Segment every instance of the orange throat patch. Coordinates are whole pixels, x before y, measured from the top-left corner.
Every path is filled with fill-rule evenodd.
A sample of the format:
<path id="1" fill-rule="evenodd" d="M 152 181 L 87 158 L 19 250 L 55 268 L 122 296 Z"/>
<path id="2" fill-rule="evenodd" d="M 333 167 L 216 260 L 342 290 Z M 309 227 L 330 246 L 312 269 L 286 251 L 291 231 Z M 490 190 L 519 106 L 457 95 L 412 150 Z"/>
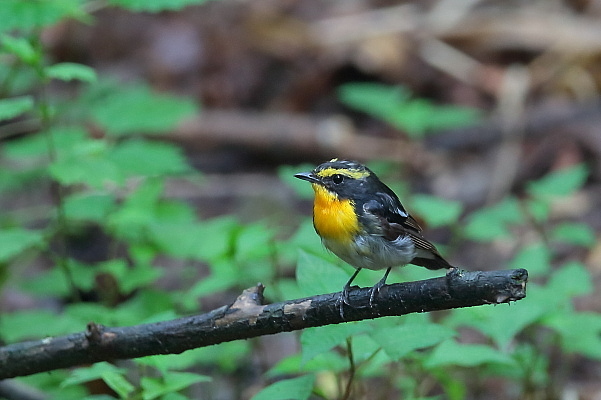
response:
<path id="1" fill-rule="evenodd" d="M 358 220 L 355 213 L 352 201 L 347 199 L 340 199 L 336 194 L 329 191 L 321 185 L 313 183 L 312 185 L 315 193 L 315 197 L 313 211 L 313 221 L 315 229 L 322 238 L 342 242 L 350 242 L 359 231 Z"/>

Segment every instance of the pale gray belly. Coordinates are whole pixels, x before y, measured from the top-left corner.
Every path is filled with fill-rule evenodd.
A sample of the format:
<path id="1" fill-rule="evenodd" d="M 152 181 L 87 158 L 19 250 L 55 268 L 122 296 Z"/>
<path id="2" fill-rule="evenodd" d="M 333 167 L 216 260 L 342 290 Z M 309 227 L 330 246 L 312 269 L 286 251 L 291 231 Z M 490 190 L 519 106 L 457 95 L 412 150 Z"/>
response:
<path id="1" fill-rule="evenodd" d="M 401 266 L 409 263 L 416 255 L 415 246 L 409 237 L 400 237 L 394 241 L 388 241 L 379 236 L 366 236 L 358 236 L 352 241 L 350 245 L 341 245 L 337 242 L 323 239 L 323 244 L 336 255 L 351 265 L 356 268 L 364 268 L 374 270 L 378 270 L 396 266 Z"/>

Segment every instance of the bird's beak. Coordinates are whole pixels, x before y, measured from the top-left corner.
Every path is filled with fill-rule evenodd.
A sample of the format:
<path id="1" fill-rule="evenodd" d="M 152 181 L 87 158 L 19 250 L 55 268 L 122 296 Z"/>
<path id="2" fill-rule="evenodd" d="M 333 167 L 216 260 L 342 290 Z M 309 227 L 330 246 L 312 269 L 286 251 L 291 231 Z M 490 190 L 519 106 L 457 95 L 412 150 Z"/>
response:
<path id="1" fill-rule="evenodd" d="M 319 183 L 320 181 L 318 177 L 314 174 L 311 172 L 305 172 L 301 173 L 298 173 L 293 176 L 295 177 L 313 183 Z"/>

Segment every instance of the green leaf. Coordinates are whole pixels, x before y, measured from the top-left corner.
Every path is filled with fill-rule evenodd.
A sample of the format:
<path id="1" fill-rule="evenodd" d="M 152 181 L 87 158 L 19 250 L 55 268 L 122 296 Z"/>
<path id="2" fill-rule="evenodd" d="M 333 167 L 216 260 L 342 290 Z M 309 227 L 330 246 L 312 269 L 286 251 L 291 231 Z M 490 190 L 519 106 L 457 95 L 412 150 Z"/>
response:
<path id="1" fill-rule="evenodd" d="M 566 301 L 573 297 L 591 294 L 594 292 L 593 279 L 586 266 L 581 263 L 576 261 L 572 261 L 567 263 L 557 270 L 553 272 L 545 288 L 555 295 L 556 299 L 564 299 Z"/>
<path id="2" fill-rule="evenodd" d="M 66 197 L 64 204 L 64 211 L 67 218 L 69 220 L 92 221 L 101 223 L 115 206 L 115 198 L 111 195 L 107 194 L 85 193 L 76 193 Z"/>
<path id="3" fill-rule="evenodd" d="M 289 278 L 283 277 L 278 277 L 273 284 L 270 285 L 270 298 L 275 302 L 284 301 L 290 299 L 294 299 L 303 297 L 303 294 L 299 288 L 296 281 L 293 277 Z"/>
<path id="4" fill-rule="evenodd" d="M 383 351 L 381 351 L 381 346 L 370 336 L 362 334 L 363 335 L 356 335 L 351 338 L 351 343 L 353 352 L 353 356 L 356 364 L 363 364 L 365 368 L 361 373 L 367 376 L 385 376 L 386 374 L 384 364 L 388 364 L 393 360 Z"/>
<path id="5" fill-rule="evenodd" d="M 46 173 L 39 167 L 26 168 L 25 166 L 22 166 L 17 169 L 12 167 L 0 168 L 0 193 L 7 193 L 11 192 L 15 193 L 21 189 L 31 187 L 30 185 L 38 185 L 46 181 Z M 3 219 L 6 221 L 8 214 L 4 214 Z M 0 148 L 0 157 L 2 157 L 1 150 Z"/>
<path id="6" fill-rule="evenodd" d="M 350 83 L 339 87 L 338 96 L 344 104 L 387 122 L 396 127 L 405 131 L 412 137 L 422 137 L 427 130 L 444 129 L 466 126 L 474 123 L 478 120 L 479 114 L 477 110 L 465 107 L 436 105 L 425 99 L 411 99 L 411 93 L 407 88 L 398 86 L 388 86 L 380 84 L 366 83 Z"/>
<path id="7" fill-rule="evenodd" d="M 237 278 L 237 283 L 244 287 L 248 287 L 257 283 L 258 282 L 270 282 L 277 278 L 274 275 L 276 272 L 273 265 L 269 263 L 269 259 L 265 258 L 261 260 L 254 260 L 249 262 L 233 263 L 233 270 Z"/>
<path id="8" fill-rule="evenodd" d="M 119 209 L 111 214 L 106 224 L 107 228 L 117 237 L 134 243 L 139 241 L 145 238 L 148 230 L 153 224 L 158 224 L 156 216 L 158 205 L 163 189 L 163 184 L 161 180 L 155 179 L 146 180 L 130 194 Z"/>
<path id="9" fill-rule="evenodd" d="M 2 7 L 0 7 L 0 21 L 2 21 L 1 30 L 6 31 L 11 31 L 15 29 L 28 30 L 35 28 L 46 27 L 57 23 L 59 20 L 70 17 L 84 20 L 88 19 L 83 9 L 81 0 L 53 0 L 49 1 L 39 0 L 2 0 Z"/>
<path id="10" fill-rule="evenodd" d="M 129 398 L 129 394 L 135 390 L 135 387 L 125 378 L 121 372 L 109 371 L 105 371 L 101 376 L 102 380 L 123 399 Z"/>
<path id="11" fill-rule="evenodd" d="M 22 383 L 31 388 L 35 388 L 43 392 L 46 397 L 50 399 L 79 400 L 84 399 L 89 392 L 81 385 L 74 385 L 61 388 L 60 386 L 64 380 L 70 376 L 67 369 L 62 369 L 60 370 L 56 370 L 50 373 L 43 373 L 17 378 L 16 382 Z"/>
<path id="12" fill-rule="evenodd" d="M 252 400 L 304 400 L 308 399 L 312 392 L 315 379 L 314 375 L 306 375 L 295 378 L 278 381 L 265 388 L 252 397 Z"/>
<path id="13" fill-rule="evenodd" d="M 548 386 L 549 382 L 552 378 L 549 373 L 549 358 L 541 356 L 541 350 L 534 345 L 526 342 L 518 343 L 511 349 L 512 352 L 511 356 L 516 362 L 517 366 L 504 366 L 498 365 L 487 369 L 494 374 L 517 381 L 529 380 L 531 384 L 536 385 L 536 387 L 543 388 Z"/>
<path id="14" fill-rule="evenodd" d="M 236 224 L 231 218 L 216 218 L 198 223 L 191 222 L 187 223 L 156 223 L 149 225 L 149 235 L 159 248 L 166 253 L 175 257 L 186 259 L 187 258 L 205 261 L 214 261 L 226 255 L 230 250 L 230 242 L 233 232 L 236 228 Z"/>
<path id="15" fill-rule="evenodd" d="M 129 256 L 133 263 L 144 265 L 151 265 L 158 253 L 158 251 L 154 246 L 149 243 L 134 243 L 129 246 Z"/>
<path id="16" fill-rule="evenodd" d="M 61 127 L 42 133 L 31 134 L 21 138 L 11 141 L 4 146 L 4 151 L 7 157 L 23 162 L 24 159 L 35 159 L 42 158 L 48 161 L 50 152 L 49 147 L 49 141 L 51 141 L 59 159 L 71 156 L 76 150 L 80 146 L 87 141 L 94 141 L 89 139 L 86 131 L 80 127 Z"/>
<path id="17" fill-rule="evenodd" d="M 98 263 L 94 267 L 96 274 L 105 273 L 113 276 L 117 281 L 121 281 L 125 279 L 128 272 L 129 268 L 125 259 L 119 258 L 108 260 L 108 261 Z"/>
<path id="18" fill-rule="evenodd" d="M 161 400 L 190 400 L 190 397 L 186 396 L 186 395 L 175 392 L 171 392 L 166 394 L 161 397 Z"/>
<path id="19" fill-rule="evenodd" d="M 151 1 L 143 0 L 109 0 L 109 3 L 115 6 L 119 6 L 134 12 L 148 12 L 155 13 L 170 10 L 179 10 L 189 5 L 200 4 L 207 2 L 209 0 L 155 0 Z"/>
<path id="20" fill-rule="evenodd" d="M 455 332 L 447 327 L 431 323 L 423 323 L 419 324 L 408 324 L 376 330 L 369 335 L 376 341 L 391 358 L 395 360 L 400 360 L 405 356 L 415 350 L 430 347 L 454 336 Z"/>
<path id="21" fill-rule="evenodd" d="M 495 205 L 484 208 L 474 212 L 470 215 L 464 228 L 466 236 L 470 239 L 480 241 L 491 241 L 497 239 L 510 238 L 509 224 L 516 224 L 522 222 L 522 212 L 518 201 L 513 197 L 507 197 Z"/>
<path id="22" fill-rule="evenodd" d="M 63 381 L 60 386 L 62 388 L 73 385 L 77 385 L 88 382 L 101 379 L 123 399 L 128 398 L 128 395 L 133 392 L 135 388 L 124 376 L 128 370 L 122 368 L 118 368 L 113 365 L 106 362 L 100 362 L 86 368 L 78 368 L 71 372 L 71 376 Z"/>
<path id="23" fill-rule="evenodd" d="M 441 199 L 434 196 L 419 194 L 412 197 L 411 208 L 414 214 L 418 215 L 425 220 L 428 226 L 432 228 L 443 226 L 451 225 L 457 222 L 463 210 L 463 207 L 461 203 L 454 201 Z"/>
<path id="24" fill-rule="evenodd" d="M 553 283 L 550 282 L 543 286 L 532 282 L 528 284 L 528 293 L 526 303 L 538 309 L 544 309 L 544 312 L 542 313 L 541 320 L 549 316 L 557 313 L 572 312 L 573 308 L 572 295 L 567 293 L 572 291 L 573 289 L 562 290 L 563 288 L 559 286 L 560 291 L 554 292 L 558 287 L 557 282 Z M 568 287 L 572 286 L 572 282 L 569 282 Z"/>
<path id="25" fill-rule="evenodd" d="M 237 271 L 230 260 L 214 260 L 210 265 L 212 273 L 208 276 L 198 281 L 192 286 L 188 292 L 188 296 L 195 298 L 206 296 L 213 293 L 223 292 L 230 288 L 234 287 L 239 281 L 239 277 L 232 271 Z"/>
<path id="26" fill-rule="evenodd" d="M 175 306 L 173 296 L 166 292 L 148 288 L 138 290 L 137 295 L 120 305 L 113 314 L 117 320 L 117 325 L 131 325 L 138 324 L 142 322 L 156 322 L 160 320 L 171 319 L 176 318 L 174 311 Z"/>
<path id="27" fill-rule="evenodd" d="M 68 262 L 68 266 L 73 280 L 76 286 L 81 290 L 85 291 L 89 291 L 96 287 L 96 275 L 97 271 L 94 264 L 92 265 L 80 262 L 79 261 L 70 259 Z"/>
<path id="28" fill-rule="evenodd" d="M 26 250 L 36 246 L 43 246 L 44 238 L 41 232 L 37 231 L 29 230 L 18 228 L 9 228 L 11 229 L 0 230 L 0 262 L 5 262 L 15 257 Z"/>
<path id="29" fill-rule="evenodd" d="M 123 177 L 118 168 L 110 161 L 106 159 L 100 154 L 95 154 L 91 153 L 87 156 L 75 157 L 58 160 L 50 164 L 49 169 L 51 176 L 63 185 L 85 184 L 95 188 L 102 188 L 108 184 L 119 184 L 123 182 Z"/>
<path id="30" fill-rule="evenodd" d="M 195 209 L 188 203 L 175 199 L 161 199 L 156 206 L 156 221 L 162 223 L 189 223 L 198 220 Z"/>
<path id="31" fill-rule="evenodd" d="M 172 144 L 164 142 L 154 142 L 146 140 L 136 139 L 123 141 L 115 146 L 109 153 L 107 157 L 118 168 L 120 172 L 126 176 L 153 176 L 182 173 L 191 171 L 182 153 L 182 149 Z"/>
<path id="32" fill-rule="evenodd" d="M 579 190 L 584 184 L 589 174 L 588 168 L 583 164 L 576 164 L 576 165 L 553 172 L 536 181 L 529 184 L 527 189 L 530 194 L 536 197 L 546 198 L 562 196 L 567 196 Z"/>
<path id="33" fill-rule="evenodd" d="M 582 312 L 576 313 L 570 312 L 568 313 L 558 313 L 545 321 L 545 324 L 555 330 L 560 334 L 562 346 L 565 351 L 578 353 L 596 359 L 601 359 L 601 315 L 593 312 Z"/>
<path id="34" fill-rule="evenodd" d="M 543 222 L 548 220 L 551 210 L 551 204 L 547 201 L 543 200 L 540 198 L 529 198 L 521 201 L 524 206 L 529 217 L 531 217 L 534 221 L 539 222 Z"/>
<path id="35" fill-rule="evenodd" d="M 140 133 L 156 134 L 165 133 L 175 128 L 182 119 L 197 114 L 197 107 L 193 101 L 174 96 L 153 92 L 146 86 L 140 84 L 127 86 L 109 86 L 103 96 L 91 105 L 90 113 L 97 122 L 111 135 L 124 135 Z"/>
<path id="36" fill-rule="evenodd" d="M 117 280 L 123 294 L 128 294 L 137 289 L 148 286 L 164 275 L 165 271 L 164 269 L 159 268 L 149 265 L 137 265 L 133 267 L 126 269 L 122 279 Z"/>
<path id="37" fill-rule="evenodd" d="M 251 357 L 251 346 L 249 341 L 236 341 L 223 343 L 218 346 L 212 346 L 196 349 L 191 351 L 197 352 L 196 362 L 192 366 L 196 367 L 200 365 L 205 367 L 206 370 L 211 370 L 218 366 L 220 370 L 233 376 L 243 363 Z M 184 363 L 177 365 L 173 359 L 173 364 L 170 368 L 176 369 L 185 368 Z"/>
<path id="38" fill-rule="evenodd" d="M 550 270 L 551 256 L 550 250 L 544 243 L 536 242 L 523 246 L 508 264 L 512 268 L 523 268 L 528 269 L 530 275 L 532 276 L 544 274 Z"/>
<path id="39" fill-rule="evenodd" d="M 100 324 L 109 326 L 118 324 L 120 321 L 115 317 L 113 309 L 98 303 L 91 303 L 87 302 L 85 303 L 76 303 L 70 304 L 66 307 L 65 312 L 71 319 L 78 321 L 82 326 L 91 321 Z"/>
<path id="40" fill-rule="evenodd" d="M 453 340 L 447 340 L 436 347 L 424 363 L 425 368 L 434 368 L 448 366 L 473 367 L 488 364 L 495 364 L 515 365 L 515 361 L 509 356 L 487 345 L 475 344 L 459 344 Z"/>
<path id="41" fill-rule="evenodd" d="M 242 227 L 237 233 L 235 239 L 235 259 L 239 262 L 243 262 L 251 260 L 261 260 L 273 253 L 274 232 L 263 224 L 258 222 Z"/>
<path id="42" fill-rule="evenodd" d="M 323 259 L 299 249 L 298 263 L 296 273 L 297 281 L 301 289 L 307 296 L 311 295 L 328 293 L 341 291 L 344 285 L 348 280 L 351 277 L 339 267 Z"/>
<path id="43" fill-rule="evenodd" d="M 172 354 L 148 356 L 131 360 L 135 363 L 144 366 L 149 366 L 155 368 L 163 375 L 167 374 L 173 370 L 185 370 L 202 364 L 203 363 L 211 364 L 212 360 L 207 360 L 205 356 L 204 348 L 198 348 L 179 354 Z M 226 358 L 230 356 L 230 351 L 222 353 Z"/>
<path id="44" fill-rule="evenodd" d="M 310 218 L 304 218 L 295 233 L 286 242 L 276 242 L 276 246 L 278 254 L 286 264 L 287 263 L 293 264 L 297 262 L 298 254 L 298 248 L 316 254 L 320 252 L 326 258 L 328 254 L 321 243 L 319 236 L 316 233 Z M 335 256 L 332 255 L 333 260 Z"/>
<path id="45" fill-rule="evenodd" d="M 411 93 L 407 88 L 400 86 L 388 86 L 380 84 L 366 83 L 348 83 L 338 88 L 338 96 L 342 103 L 346 105 L 381 119 L 386 120 L 393 117 L 410 99 Z"/>
<path id="46" fill-rule="evenodd" d="M 126 373 L 126 369 L 118 368 L 106 362 L 102 362 L 93 365 L 87 368 L 80 368 L 73 371 L 70 377 L 66 379 L 59 386 L 63 388 L 68 386 L 81 384 L 87 382 L 101 379 L 123 399 L 127 398 L 130 393 L 134 391 L 135 387 L 122 376 Z"/>
<path id="47" fill-rule="evenodd" d="M 265 374 L 268 377 L 276 378 L 283 375 L 292 375 L 305 372 L 315 372 L 326 371 L 329 373 L 339 373 L 348 370 L 348 358 L 336 352 L 330 351 L 331 352 L 321 353 L 305 364 L 301 364 L 301 355 L 297 353 L 285 358 L 278 363 Z"/>
<path id="48" fill-rule="evenodd" d="M 102 379 L 103 374 L 107 373 L 120 374 L 125 374 L 126 370 L 123 368 L 119 368 L 107 362 L 99 362 L 88 367 L 78 368 L 70 372 L 70 376 L 61 383 L 60 387 L 65 387 L 73 385 L 77 385 L 94 380 Z"/>
<path id="49" fill-rule="evenodd" d="M 124 179 L 122 174 L 112 160 L 107 158 L 107 141 L 89 138 L 80 128 L 68 129 L 51 132 L 50 138 L 45 137 L 46 141 L 51 140 L 58 156 L 56 160 L 51 163 L 48 170 L 53 178 L 64 185 L 85 184 L 95 188 L 101 188 L 106 184 L 122 183 Z M 44 144 L 40 142 L 43 138 L 32 139 L 29 151 L 38 151 Z"/>
<path id="50" fill-rule="evenodd" d="M 21 60 L 24 64 L 34 65 L 40 62 L 41 58 L 41 53 L 33 47 L 31 43 L 26 38 L 20 37 L 14 37 L 3 33 L 0 37 L 0 42 L 3 52 L 7 52 L 14 55 Z M 5 7 L 3 3 L 1 8 Z"/>
<path id="51" fill-rule="evenodd" d="M 551 233 L 551 238 L 558 241 L 586 247 L 592 247 L 596 242 L 596 236 L 594 230 L 589 226 L 583 223 L 566 222 L 555 226 Z"/>
<path id="52" fill-rule="evenodd" d="M 468 382 L 463 379 L 457 379 L 450 374 L 445 371 L 435 375 L 443 389 L 445 394 L 445 398 L 448 398 L 448 400 L 463 400 L 469 397 L 468 394 Z M 412 384 L 414 385 L 415 389 L 419 390 L 419 381 L 413 380 Z M 427 398 L 422 400 L 430 400 L 432 399 Z M 410 382 L 412 381 L 408 379 Z"/>
<path id="53" fill-rule="evenodd" d="M 0 121 L 7 120 L 14 118 L 20 115 L 33 109 L 34 103 L 32 96 L 23 96 L 7 99 L 0 99 Z"/>
<path id="54" fill-rule="evenodd" d="M 418 138 L 422 136 L 428 131 L 458 128 L 474 124 L 479 119 L 479 112 L 475 109 L 458 106 L 446 106 L 436 105 L 425 99 L 415 99 L 408 102 L 394 114 L 388 117 L 388 122 L 395 126 L 405 130 L 410 136 Z"/>
<path id="55" fill-rule="evenodd" d="M 0 82 L 6 82 L 4 90 L 6 94 L 12 94 L 31 93 L 35 91 L 39 84 L 39 79 L 34 69 L 30 68 L 23 68 L 17 64 L 8 62 L 0 63 Z M 2 51 L 0 48 L 0 54 Z"/>
<path id="56" fill-rule="evenodd" d="M 508 305 L 503 304 L 493 307 L 475 307 L 455 310 L 445 322 L 446 325 L 457 328 L 457 327 L 466 326 L 474 328 L 493 340 L 500 348 L 506 348 L 516 336 L 520 332 L 530 325 L 541 319 L 545 315 L 549 312 L 549 307 L 542 302 L 534 300 L 529 287 L 528 297 L 524 300 L 516 304 Z"/>
<path id="57" fill-rule="evenodd" d="M 368 326 L 363 323 L 349 323 L 347 324 L 331 325 L 315 328 L 306 329 L 301 333 L 302 357 L 301 361 L 303 364 L 315 357 L 317 355 L 328 351 L 334 347 L 344 342 L 346 338 L 367 330 Z"/>
<path id="58" fill-rule="evenodd" d="M 0 337 L 7 342 L 11 343 L 28 339 L 33 339 L 70 333 L 81 329 L 81 325 L 76 321 L 65 315 L 57 315 L 49 310 L 29 310 L 10 313 L 3 313 L 0 322 Z"/>
<path id="59" fill-rule="evenodd" d="M 67 62 L 63 62 L 46 67 L 45 70 L 46 75 L 50 78 L 66 81 L 77 80 L 89 83 L 97 81 L 96 71 L 92 68 L 88 66 L 80 64 Z"/>
<path id="60" fill-rule="evenodd" d="M 158 378 L 153 378 L 145 376 L 141 378 L 142 396 L 143 400 L 151 400 L 172 392 L 176 392 L 196 383 L 210 381 L 211 377 L 188 372 L 180 372 L 170 371 L 169 373 L 164 375 L 162 379 Z"/>
<path id="61" fill-rule="evenodd" d="M 66 297 L 70 294 L 70 287 L 64 273 L 58 268 L 52 268 L 50 270 L 38 273 L 34 276 L 28 277 L 23 279 L 19 286 L 29 294 L 35 297 L 42 298 L 53 297 L 57 298 Z"/>

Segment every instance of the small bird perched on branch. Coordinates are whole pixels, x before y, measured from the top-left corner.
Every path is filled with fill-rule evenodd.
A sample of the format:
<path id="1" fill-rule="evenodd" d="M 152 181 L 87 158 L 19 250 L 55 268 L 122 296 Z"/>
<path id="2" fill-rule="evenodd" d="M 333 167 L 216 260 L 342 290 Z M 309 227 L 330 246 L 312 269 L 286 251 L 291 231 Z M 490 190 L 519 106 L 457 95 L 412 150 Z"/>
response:
<path id="1" fill-rule="evenodd" d="M 395 193 L 379 179 L 370 169 L 355 161 L 333 159 L 316 167 L 313 171 L 295 174 L 294 177 L 311 182 L 315 195 L 313 209 L 313 224 L 325 247 L 343 260 L 353 266 L 356 270 L 343 288 L 340 299 L 340 315 L 344 317 L 343 304 L 349 305 L 349 287 L 362 268 L 374 270 L 386 269 L 383 278 L 372 287 L 370 298 L 370 305 L 384 285 L 392 267 L 412 263 L 432 270 L 453 268 L 439 253 L 435 246 L 422 237 L 422 229 L 415 220 L 404 208 Z"/>

